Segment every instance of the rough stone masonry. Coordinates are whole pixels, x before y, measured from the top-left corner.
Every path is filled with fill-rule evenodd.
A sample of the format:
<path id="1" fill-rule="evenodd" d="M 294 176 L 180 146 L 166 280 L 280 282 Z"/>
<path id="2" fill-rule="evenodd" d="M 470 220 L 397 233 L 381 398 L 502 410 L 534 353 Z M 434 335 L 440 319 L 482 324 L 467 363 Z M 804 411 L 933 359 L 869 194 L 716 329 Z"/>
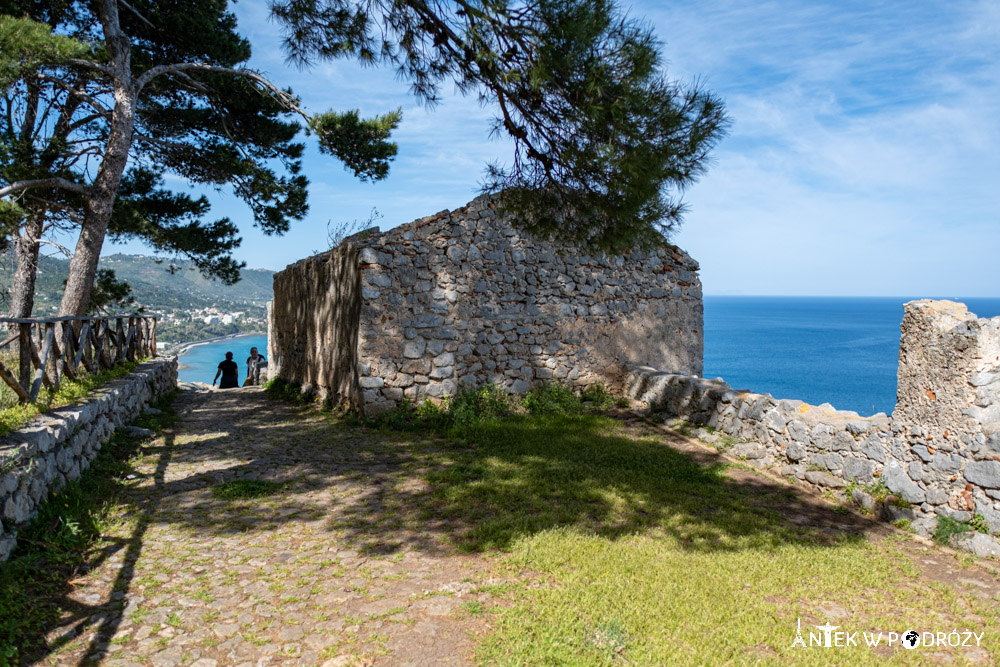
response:
<path id="1" fill-rule="evenodd" d="M 890 491 L 905 502 L 875 508 L 892 520 L 908 519 L 915 530 L 926 535 L 932 532 L 940 515 L 967 522 L 979 515 L 992 534 L 1000 534 L 1000 318 L 979 319 L 958 302 L 918 300 L 904 305 L 897 383 L 897 405 L 891 417 L 881 413 L 869 418 L 856 413 L 836 410 L 828 404 L 817 406 L 734 389 L 720 379 L 709 380 L 643 366 L 634 366 L 629 384 L 629 396 L 652 407 L 711 428 L 741 441 L 732 451 L 763 467 L 772 466 L 779 472 L 821 487 L 842 489 L 852 483 L 864 487 L 881 480 Z M 1000 545 L 991 535 L 970 534 L 961 545 L 982 555 L 1000 555 Z M 865 506 L 872 502 L 863 489 L 853 489 L 854 500 Z"/>
<path id="2" fill-rule="evenodd" d="M 270 357 L 275 375 L 299 383 L 336 402 L 354 404 L 370 415 L 391 408 L 405 397 L 414 400 L 455 394 L 461 389 L 494 383 L 521 394 L 535 383 L 556 380 L 582 387 L 596 382 L 621 387 L 629 364 L 645 363 L 683 373 L 701 374 L 703 351 L 703 305 L 697 262 L 672 244 L 618 256 L 591 254 L 526 236 L 497 213 L 491 199 L 481 196 L 460 210 L 442 212 L 301 261 L 275 275 L 269 331 Z"/>
<path id="3" fill-rule="evenodd" d="M 26 426 L 0 439 L 0 562 L 5 560 L 16 545 L 16 530 L 33 518 L 50 493 L 79 478 L 114 432 L 137 417 L 145 406 L 176 386 L 177 374 L 177 358 L 169 357 L 147 361 L 137 366 L 130 374 L 109 383 L 92 392 L 83 403 L 61 407 L 36 418 Z"/>

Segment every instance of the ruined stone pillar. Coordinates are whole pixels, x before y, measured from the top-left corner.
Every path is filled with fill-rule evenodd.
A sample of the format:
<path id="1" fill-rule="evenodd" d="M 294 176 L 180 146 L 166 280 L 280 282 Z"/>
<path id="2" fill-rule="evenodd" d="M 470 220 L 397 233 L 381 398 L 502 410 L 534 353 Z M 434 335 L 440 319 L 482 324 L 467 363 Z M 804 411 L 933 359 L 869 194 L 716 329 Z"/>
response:
<path id="1" fill-rule="evenodd" d="M 886 482 L 890 489 L 904 494 L 918 486 L 926 492 L 927 503 L 937 507 L 947 502 L 937 513 L 959 512 L 962 519 L 974 513 L 982 515 L 994 534 L 1000 534 L 1000 359 L 1000 318 L 981 319 L 969 312 L 964 304 L 947 301 L 920 300 L 906 304 L 901 333 L 898 374 L 897 406 L 893 416 L 894 440 L 889 453 L 899 464 L 891 463 L 886 470 Z"/>

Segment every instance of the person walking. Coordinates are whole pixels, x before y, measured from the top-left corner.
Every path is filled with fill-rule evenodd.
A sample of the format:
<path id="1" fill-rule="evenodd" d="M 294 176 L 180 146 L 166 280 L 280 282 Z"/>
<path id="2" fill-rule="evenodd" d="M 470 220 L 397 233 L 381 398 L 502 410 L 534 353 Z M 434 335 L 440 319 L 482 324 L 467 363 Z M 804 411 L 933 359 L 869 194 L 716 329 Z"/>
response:
<path id="1" fill-rule="evenodd" d="M 220 362 L 217 373 L 212 384 L 214 387 L 221 374 L 222 379 L 219 385 L 219 389 L 234 388 L 239 387 L 239 371 L 237 363 L 233 361 L 233 352 L 226 352 L 224 361 Z"/>

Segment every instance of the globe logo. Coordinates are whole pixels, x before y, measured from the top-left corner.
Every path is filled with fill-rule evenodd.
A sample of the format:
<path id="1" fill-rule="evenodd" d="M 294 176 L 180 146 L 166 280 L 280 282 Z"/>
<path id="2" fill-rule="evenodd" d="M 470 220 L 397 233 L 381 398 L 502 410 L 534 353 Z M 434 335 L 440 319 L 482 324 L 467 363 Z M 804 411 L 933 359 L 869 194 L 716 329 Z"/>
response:
<path id="1" fill-rule="evenodd" d="M 920 643 L 920 635 L 917 631 L 909 630 L 902 635 L 901 642 L 904 648 L 909 649 L 914 649 L 918 647 Z"/>

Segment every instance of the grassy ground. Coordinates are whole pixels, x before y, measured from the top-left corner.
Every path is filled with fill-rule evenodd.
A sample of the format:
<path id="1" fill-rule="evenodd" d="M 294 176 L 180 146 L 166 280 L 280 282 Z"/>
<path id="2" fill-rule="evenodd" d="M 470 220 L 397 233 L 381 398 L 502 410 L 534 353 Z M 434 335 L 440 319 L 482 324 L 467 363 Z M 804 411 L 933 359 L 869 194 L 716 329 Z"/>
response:
<path id="1" fill-rule="evenodd" d="M 914 546 L 905 532 L 889 530 L 737 464 L 726 464 L 714 453 L 695 454 L 665 446 L 663 436 L 594 414 L 521 414 L 499 419 L 446 420 L 437 428 L 457 446 L 436 448 L 427 477 L 432 491 L 420 518 L 449 531 L 453 543 L 462 550 L 499 552 L 500 569 L 521 582 L 510 593 L 512 604 L 490 610 L 495 631 L 483 641 L 478 656 L 484 664 L 742 664 L 760 661 L 781 664 L 831 664 L 830 651 L 792 647 L 799 618 L 805 635 L 827 621 L 857 635 L 859 645 L 837 650 L 837 664 L 973 662 L 991 661 L 987 651 L 958 649 L 907 651 L 886 647 L 889 632 L 969 630 L 983 634 L 981 645 L 994 652 L 1000 647 L 1000 615 L 995 578 L 986 593 L 967 587 L 958 591 L 946 576 L 934 578 L 915 559 Z M 881 648 L 866 648 L 861 632 L 884 632 Z M 412 424 L 398 415 L 380 418 L 382 425 Z M 959 570 L 964 566 L 954 556 L 938 555 Z"/>
<path id="2" fill-rule="evenodd" d="M 130 373 L 142 360 L 123 363 L 113 368 L 89 374 L 81 366 L 81 371 L 77 379 L 64 379 L 57 390 L 53 391 L 43 388 L 40 392 L 36 402 L 28 405 L 19 405 L 16 394 L 0 380 L 0 437 L 9 433 L 25 425 L 34 417 L 49 410 L 76 402 L 90 393 L 93 389 Z"/>
<path id="3" fill-rule="evenodd" d="M 786 486 L 719 462 L 705 462 L 663 445 L 661 439 L 636 435 L 611 418 L 586 416 L 529 416 L 463 427 L 450 435 L 471 447 L 451 453 L 448 467 L 429 476 L 440 515 L 455 528 L 455 543 L 466 550 L 501 549 L 501 565 L 509 574 L 530 573 L 514 591 L 514 604 L 494 610 L 496 631 L 484 642 L 479 656 L 486 664 L 715 664 L 766 661 L 801 664 L 830 664 L 830 652 L 791 648 L 798 618 L 807 632 L 828 620 L 851 632 L 968 629 L 986 633 L 983 645 L 998 647 L 1000 620 L 995 598 L 960 597 L 946 584 L 923 580 L 921 570 L 901 546 L 909 539 L 899 532 L 879 539 L 865 534 L 863 523 L 838 531 L 836 522 L 842 515 L 831 508 L 805 506 Z M 825 513 L 833 517 L 832 531 L 792 524 L 783 515 Z M 837 651 L 839 664 L 870 664 L 875 656 L 866 646 Z M 910 663 L 927 660 L 928 655 L 896 651 L 892 661 Z"/>
<path id="4" fill-rule="evenodd" d="M 46 633 L 67 611 L 64 607 L 66 592 L 72 588 L 71 581 L 117 550 L 116 545 L 101 540 L 114 524 L 129 521 L 131 509 L 122 494 L 141 442 L 117 432 L 104 446 L 83 476 L 59 493 L 52 494 L 33 521 L 19 532 L 17 548 L 9 561 L 0 564 L 0 667 L 9 664 L 27 664 L 44 650 Z M 165 412 L 161 415 L 140 417 L 135 423 L 150 429 L 160 429 L 174 422 L 176 417 L 169 407 L 170 398 L 166 397 L 156 404 Z"/>
<path id="5" fill-rule="evenodd" d="M 438 641 L 463 619 L 480 619 L 489 632 L 477 636 L 477 661 L 489 665 L 886 664 L 993 664 L 1000 651 L 1000 585 L 994 575 L 974 563 L 913 542 L 908 536 L 721 457 L 719 453 L 631 418 L 628 413 L 593 414 L 583 402 L 551 388 L 518 402 L 490 390 L 456 399 L 443 409 L 425 406 L 362 423 L 280 408 L 258 394 L 207 392 L 205 405 L 189 399 L 188 435 L 166 449 L 174 458 L 154 465 L 164 496 L 148 496 L 150 504 L 160 508 L 158 538 L 150 538 L 127 594 L 152 598 L 160 583 L 188 601 L 224 594 L 216 587 L 193 594 L 169 553 L 185 546 L 164 537 L 232 541 L 233 553 L 217 543 L 218 555 L 242 553 L 240 536 L 252 530 L 256 561 L 246 576 L 267 574 L 271 586 L 290 585 L 288 539 L 301 535 L 338 549 L 336 568 L 395 566 L 384 592 L 359 601 L 322 602 L 348 584 L 328 573 L 321 583 L 304 579 L 294 605 L 317 605 L 334 616 L 346 605 L 386 603 L 386 610 L 353 612 L 359 619 L 344 619 L 354 634 L 336 634 L 336 651 L 368 651 L 362 644 L 393 626 L 380 616 L 418 605 L 421 597 L 391 589 L 413 574 L 403 566 L 413 554 L 432 557 L 449 582 L 472 564 L 495 584 L 474 584 L 490 598 L 467 597 L 447 615 L 434 616 Z M 0 616 L 0 636 L 33 637 L 59 613 L 46 607 L 82 560 L 70 550 L 51 584 L 25 575 L 59 562 L 61 551 L 21 554 L 12 579 L 0 579 Z M 985 649 L 906 649 L 858 646 L 838 649 L 792 648 L 799 618 L 804 636 L 826 622 L 849 632 L 977 632 Z M 106 521 L 134 522 L 117 493 L 131 456 L 125 448 L 103 483 L 85 494 Z M 137 634 L 117 649 L 123 659 L 170 645 L 168 635 L 146 649 Z M 268 639 L 243 636 L 248 661 Z M 247 403 L 233 425 L 219 422 L 240 402 Z M 590 407 L 613 409 L 614 400 L 586 400 Z M 374 585 L 352 573 L 351 585 L 365 590 Z M 189 585 L 222 573 L 211 567 Z M 227 596 L 249 590 L 235 579 Z M 169 601 L 155 598 L 168 624 Z M 251 623 L 245 633 L 270 632 Z M 99 553 L 92 541 L 79 548 Z M 328 621 L 306 618 L 304 627 Z M 26 657 L 33 645 L 20 639 Z M 214 554 L 198 567 L 212 566 Z"/>

